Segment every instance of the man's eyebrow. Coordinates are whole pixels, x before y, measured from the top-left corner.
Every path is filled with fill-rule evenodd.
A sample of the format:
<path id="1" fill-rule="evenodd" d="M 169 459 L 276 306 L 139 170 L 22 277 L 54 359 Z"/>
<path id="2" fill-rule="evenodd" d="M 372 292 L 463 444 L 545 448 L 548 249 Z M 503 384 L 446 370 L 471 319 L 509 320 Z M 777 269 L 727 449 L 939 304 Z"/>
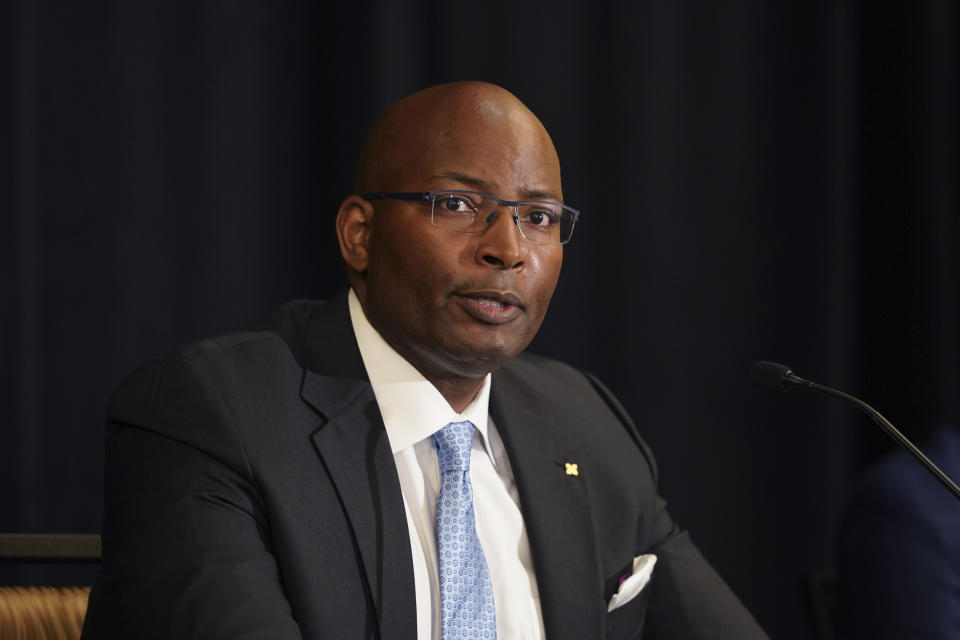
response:
<path id="1" fill-rule="evenodd" d="M 486 191 L 490 189 L 490 185 L 485 180 L 454 171 L 448 171 L 430 176 L 431 179 L 444 179 L 456 181 L 467 185 L 481 191 Z"/>
<path id="2" fill-rule="evenodd" d="M 486 193 L 490 193 L 491 185 L 482 179 L 458 172 L 453 171 L 449 171 L 430 176 L 430 179 L 444 179 L 456 181 L 469 186 L 479 191 Z M 559 201 L 558 197 L 552 192 L 540 190 L 527 190 L 522 193 L 522 199 L 527 200 L 548 200 Z"/>
<path id="3" fill-rule="evenodd" d="M 540 200 L 546 200 L 560 202 L 561 200 L 554 193 L 540 190 L 530 190 L 523 193 L 523 199 Z"/>

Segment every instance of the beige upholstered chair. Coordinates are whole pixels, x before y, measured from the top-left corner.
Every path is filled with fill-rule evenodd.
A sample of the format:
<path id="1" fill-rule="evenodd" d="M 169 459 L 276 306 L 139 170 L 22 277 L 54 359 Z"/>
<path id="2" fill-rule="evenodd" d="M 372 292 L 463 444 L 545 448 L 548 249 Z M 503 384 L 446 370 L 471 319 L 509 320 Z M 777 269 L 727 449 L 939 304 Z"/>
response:
<path id="1" fill-rule="evenodd" d="M 7 640 L 77 640 L 80 636 L 88 599 L 90 587 L 0 587 L 0 638 Z"/>
<path id="2" fill-rule="evenodd" d="M 79 638 L 87 605 L 90 586 L 72 587 L 10 586 L 0 588 L 0 640 L 75 640 Z M 98 535 L 24 534 L 0 534 L 0 562 L 54 562 L 58 563 L 95 562 L 100 559 L 100 539 Z"/>

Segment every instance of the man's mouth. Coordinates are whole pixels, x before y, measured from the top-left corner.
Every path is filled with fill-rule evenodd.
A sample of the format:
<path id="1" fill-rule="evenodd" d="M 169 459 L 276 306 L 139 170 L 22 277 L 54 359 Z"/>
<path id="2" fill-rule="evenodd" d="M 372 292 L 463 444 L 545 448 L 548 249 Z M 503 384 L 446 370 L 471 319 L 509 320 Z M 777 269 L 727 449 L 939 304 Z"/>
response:
<path id="1" fill-rule="evenodd" d="M 510 305 L 503 302 L 487 298 L 477 297 L 470 297 L 479 304 L 483 305 L 494 306 L 500 308 L 505 308 Z"/>
<path id="2" fill-rule="evenodd" d="M 503 324 L 514 319 L 523 311 L 523 307 L 518 297 L 511 292 L 489 291 L 465 291 L 454 294 L 461 302 L 461 306 L 475 319 L 487 324 Z"/>

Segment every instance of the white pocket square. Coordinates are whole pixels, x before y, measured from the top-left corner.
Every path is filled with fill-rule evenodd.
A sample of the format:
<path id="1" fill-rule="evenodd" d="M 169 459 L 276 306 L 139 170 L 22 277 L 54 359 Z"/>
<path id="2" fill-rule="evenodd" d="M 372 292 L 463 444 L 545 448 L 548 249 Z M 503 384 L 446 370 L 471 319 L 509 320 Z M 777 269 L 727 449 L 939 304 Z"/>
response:
<path id="1" fill-rule="evenodd" d="M 632 574 L 622 579 L 618 590 L 611 598 L 608 605 L 608 613 L 624 605 L 633 599 L 648 583 L 652 574 L 657 558 L 655 554 L 646 554 L 634 557 Z"/>

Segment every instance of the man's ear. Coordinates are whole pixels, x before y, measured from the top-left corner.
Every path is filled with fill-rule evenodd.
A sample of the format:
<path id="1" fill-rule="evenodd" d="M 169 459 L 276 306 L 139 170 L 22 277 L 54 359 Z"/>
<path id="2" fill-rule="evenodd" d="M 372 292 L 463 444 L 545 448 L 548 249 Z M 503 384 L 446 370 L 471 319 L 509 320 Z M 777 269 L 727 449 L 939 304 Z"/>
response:
<path id="1" fill-rule="evenodd" d="M 336 220 L 336 229 L 342 257 L 349 269 L 358 273 L 366 272 L 368 261 L 368 249 L 371 224 L 374 213 L 370 202 L 357 195 L 351 195 L 344 200 L 339 208 Z"/>

